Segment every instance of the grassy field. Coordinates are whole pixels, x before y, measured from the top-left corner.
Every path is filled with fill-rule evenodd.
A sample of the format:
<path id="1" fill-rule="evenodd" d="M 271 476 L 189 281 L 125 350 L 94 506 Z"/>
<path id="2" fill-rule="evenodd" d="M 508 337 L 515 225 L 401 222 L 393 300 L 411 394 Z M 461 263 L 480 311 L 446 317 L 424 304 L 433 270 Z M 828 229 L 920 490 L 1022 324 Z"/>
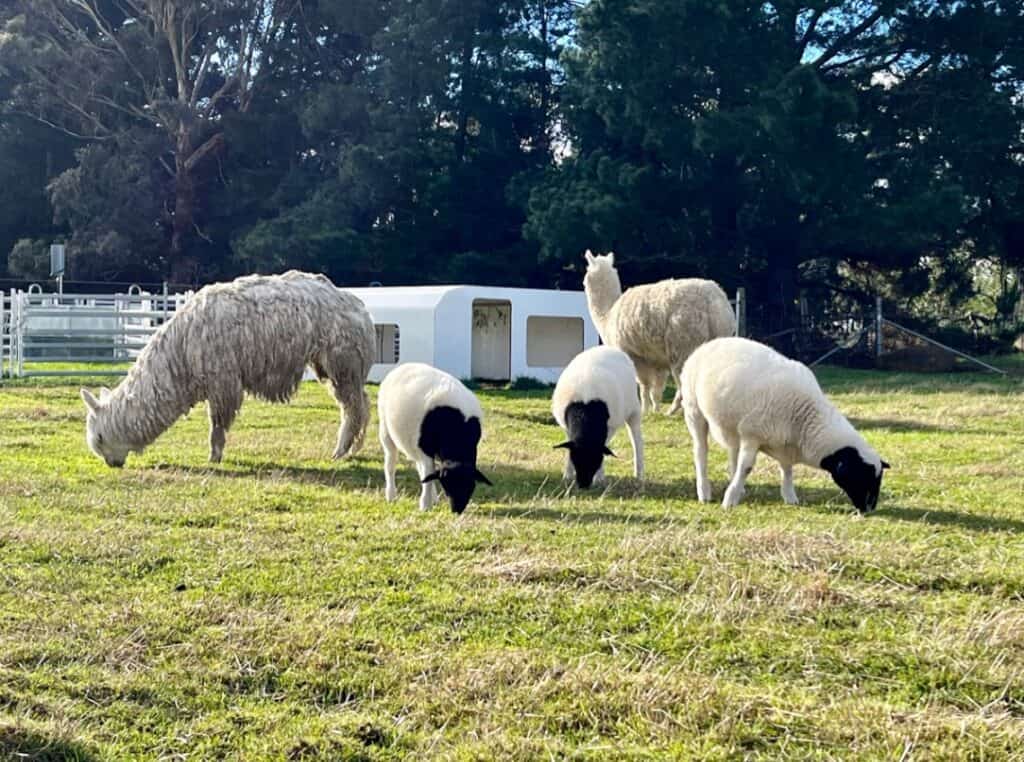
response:
<path id="1" fill-rule="evenodd" d="M 742 506 L 729 511 L 695 502 L 689 439 L 682 418 L 646 420 L 649 481 L 641 486 L 631 478 L 626 434 L 618 435 L 606 491 L 567 495 L 560 482 L 561 455 L 545 392 L 481 391 L 487 417 L 480 466 L 493 479 L 463 516 L 417 510 L 414 471 L 402 463 L 400 502 L 385 505 L 376 423 L 361 455 L 340 465 L 329 461 L 338 415 L 325 391 L 309 383 L 287 408 L 247 401 L 219 467 L 206 464 L 206 413 L 198 408 L 122 471 L 107 469 L 83 445 L 84 411 L 75 386 L 51 380 L 0 388 L 0 758 L 155 759 L 646 758 L 999 759 L 1024 757 L 1024 426 L 1022 380 L 968 374 L 934 377 L 825 370 L 822 385 L 891 464 L 877 514 L 861 519 L 823 473 L 797 470 L 801 507 L 781 504 L 775 466 L 761 458 Z M 720 500 L 725 478 L 724 454 L 713 449 L 712 476 Z"/>

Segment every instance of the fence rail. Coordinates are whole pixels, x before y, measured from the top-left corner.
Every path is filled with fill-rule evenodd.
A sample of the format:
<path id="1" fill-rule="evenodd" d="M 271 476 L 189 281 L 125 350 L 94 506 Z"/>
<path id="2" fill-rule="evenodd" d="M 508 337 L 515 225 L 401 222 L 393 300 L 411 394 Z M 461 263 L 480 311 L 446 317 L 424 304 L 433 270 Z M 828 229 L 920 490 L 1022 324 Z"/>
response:
<path id="1" fill-rule="evenodd" d="M 107 375 L 123 374 L 123 370 L 78 371 L 45 368 L 56 363 L 94 363 L 113 364 L 131 362 L 136 358 L 156 330 L 187 302 L 191 294 L 148 293 L 137 289 L 121 294 L 54 294 L 32 289 L 26 291 L 12 289 L 0 298 L 0 376 Z"/>

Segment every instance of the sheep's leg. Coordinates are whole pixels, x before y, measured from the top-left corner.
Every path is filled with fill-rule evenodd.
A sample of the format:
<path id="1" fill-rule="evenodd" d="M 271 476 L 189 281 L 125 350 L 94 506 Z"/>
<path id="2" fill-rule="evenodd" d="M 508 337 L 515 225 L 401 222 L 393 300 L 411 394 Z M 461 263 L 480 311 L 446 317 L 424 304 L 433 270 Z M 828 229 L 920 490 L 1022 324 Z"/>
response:
<path id="1" fill-rule="evenodd" d="M 781 485 L 781 494 L 785 503 L 791 505 L 795 505 L 799 503 L 793 482 L 793 469 L 792 464 L 787 464 L 779 463 L 782 482 Z"/>
<path id="2" fill-rule="evenodd" d="M 421 482 L 421 493 L 419 505 L 421 510 L 427 510 L 433 507 L 436 503 L 438 499 L 437 488 L 437 480 L 433 480 L 428 482 L 423 482 L 424 477 L 425 478 L 436 470 L 436 465 L 433 458 L 423 458 L 417 460 L 416 466 Z"/>
<path id="3" fill-rule="evenodd" d="M 730 480 L 736 475 L 737 461 L 739 451 L 739 447 L 738 443 L 730 443 L 730 446 L 727 448 L 728 452 L 728 473 Z"/>
<path id="4" fill-rule="evenodd" d="M 753 468 L 758 452 L 758 446 L 754 443 L 745 440 L 741 440 L 738 456 L 736 470 L 726 491 L 722 504 L 724 508 L 733 507 L 739 503 L 745 491 L 745 480 Z"/>
<path id="5" fill-rule="evenodd" d="M 685 420 L 691 436 L 696 477 L 696 487 L 698 500 L 703 503 L 708 502 L 712 499 L 712 490 L 707 471 L 708 445 L 708 425 L 707 421 L 699 410 L 687 408 L 685 412 Z"/>
<path id="6" fill-rule="evenodd" d="M 567 452 L 563 474 L 563 479 L 567 481 L 575 481 L 575 470 L 570 456 Z"/>
<path id="7" fill-rule="evenodd" d="M 216 396 L 212 396 L 207 402 L 209 423 L 210 427 L 209 436 L 210 462 L 215 463 L 221 462 L 226 441 L 226 433 L 230 428 L 242 403 L 242 391 L 240 387 L 221 391 Z"/>
<path id="8" fill-rule="evenodd" d="M 650 388 L 647 384 L 645 379 L 638 379 L 639 391 L 641 410 L 643 412 L 648 412 L 651 408 L 653 396 Z"/>
<path id="9" fill-rule="evenodd" d="M 644 471 L 644 450 L 641 426 L 641 414 L 636 414 L 627 421 L 627 428 L 633 450 L 634 470 L 635 479 L 642 480 Z"/>
<path id="10" fill-rule="evenodd" d="M 382 419 L 379 428 L 379 438 L 384 455 L 385 497 L 387 502 L 393 502 L 397 497 L 397 490 L 395 476 L 398 453 L 397 448 Z"/>

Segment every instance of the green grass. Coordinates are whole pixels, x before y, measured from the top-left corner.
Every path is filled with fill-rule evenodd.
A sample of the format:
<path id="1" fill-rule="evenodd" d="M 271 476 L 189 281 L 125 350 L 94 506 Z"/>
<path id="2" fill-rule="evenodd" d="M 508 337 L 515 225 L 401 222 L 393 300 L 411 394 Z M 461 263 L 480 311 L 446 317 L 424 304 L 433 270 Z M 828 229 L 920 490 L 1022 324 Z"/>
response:
<path id="1" fill-rule="evenodd" d="M 1024 422 L 1021 381 L 967 373 L 940 377 L 828 370 L 820 375 L 828 392 L 891 464 L 878 514 L 861 519 L 824 475 L 804 468 L 796 474 L 801 507 L 781 504 L 775 467 L 762 457 L 740 508 L 695 503 L 689 440 L 681 418 L 646 420 L 649 481 L 639 486 L 631 477 L 626 434 L 617 436 L 606 491 L 565 495 L 546 391 L 480 391 L 487 416 L 480 465 L 497 486 L 481 488 L 465 516 L 417 510 L 413 469 L 402 463 L 400 502 L 384 504 L 380 452 L 373 433 L 354 461 L 330 462 L 338 414 L 325 391 L 308 383 L 289 407 L 246 402 L 219 467 L 206 464 L 206 415 L 200 407 L 121 471 L 108 469 L 85 449 L 78 386 L 49 379 L 0 388 L 0 758 L 159 759 L 643 758 L 1002 759 L 1022 756 L 1024 735 Z M 724 486 L 724 453 L 713 449 L 712 475 L 719 500 Z"/>

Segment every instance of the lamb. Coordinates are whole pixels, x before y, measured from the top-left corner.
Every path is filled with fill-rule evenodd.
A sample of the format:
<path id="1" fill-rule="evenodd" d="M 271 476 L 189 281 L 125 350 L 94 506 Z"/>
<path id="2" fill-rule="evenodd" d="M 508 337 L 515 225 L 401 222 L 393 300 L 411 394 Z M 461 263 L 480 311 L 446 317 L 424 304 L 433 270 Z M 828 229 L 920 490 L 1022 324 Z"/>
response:
<path id="1" fill-rule="evenodd" d="M 723 498 L 722 507 L 737 506 L 744 492 L 744 484 L 761 450 L 780 463 L 782 499 L 789 505 L 799 502 L 793 486 L 792 466 L 797 462 L 826 470 L 862 514 L 876 509 L 883 471 L 889 467 L 824 395 L 813 373 L 804 365 L 785 357 L 769 347 L 747 339 L 730 337 L 713 340 L 698 348 L 685 363 L 681 387 L 684 416 L 693 441 L 698 500 L 710 502 L 712 493 L 707 474 L 707 437 L 709 430 L 717 442 L 728 449 L 731 480 Z"/>
<path id="2" fill-rule="evenodd" d="M 596 257 L 589 250 L 584 254 L 588 265 L 584 280 L 584 287 L 591 316 L 604 343 L 622 350 L 630 356 L 636 368 L 644 410 L 657 411 L 668 372 L 678 383 L 685 360 L 698 346 L 711 339 L 734 335 L 736 318 L 726 295 L 715 282 L 702 279 L 671 279 L 630 288 L 623 294 L 612 253 Z M 678 392 L 668 411 L 669 416 L 680 409 L 681 401 Z"/>
<path id="3" fill-rule="evenodd" d="M 369 398 L 363 389 L 375 355 L 375 330 L 371 317 L 359 298 L 337 289 L 326 276 L 290 271 L 282 275 L 241 277 L 231 282 L 206 286 L 153 335 L 126 377 L 114 391 L 102 390 L 98 398 L 84 388 L 80 393 L 87 407 L 86 441 L 91 450 L 111 467 L 122 467 L 131 451 L 139 453 L 199 401 L 208 401 L 210 461 L 221 462 L 228 431 L 247 392 L 271 402 L 285 402 L 295 394 L 307 364 L 327 386 L 343 411 L 334 455 L 335 459 L 359 451 L 369 419 Z"/>
<path id="4" fill-rule="evenodd" d="M 383 449 L 387 502 L 393 502 L 397 496 L 395 477 L 398 450 L 415 463 L 421 482 L 420 508 L 426 510 L 437 502 L 436 480 L 448 496 L 453 513 L 460 514 L 465 510 L 478 482 L 492 484 L 477 468 L 477 447 L 481 437 L 482 408 L 474 394 L 450 374 L 422 363 L 404 363 L 392 370 L 381 383 L 378 399 L 379 436 Z"/>
<path id="5" fill-rule="evenodd" d="M 568 449 L 564 478 L 573 479 L 580 488 L 589 488 L 593 482 L 604 482 L 603 461 L 605 455 L 615 455 L 606 444 L 623 425 L 627 426 L 634 456 L 634 477 L 643 479 L 644 463 L 641 427 L 642 409 L 637 393 L 636 370 L 628 355 L 614 347 L 600 346 L 579 353 L 563 371 L 553 392 L 552 413 L 557 423 L 568 435 L 569 439 L 555 447 Z"/>

